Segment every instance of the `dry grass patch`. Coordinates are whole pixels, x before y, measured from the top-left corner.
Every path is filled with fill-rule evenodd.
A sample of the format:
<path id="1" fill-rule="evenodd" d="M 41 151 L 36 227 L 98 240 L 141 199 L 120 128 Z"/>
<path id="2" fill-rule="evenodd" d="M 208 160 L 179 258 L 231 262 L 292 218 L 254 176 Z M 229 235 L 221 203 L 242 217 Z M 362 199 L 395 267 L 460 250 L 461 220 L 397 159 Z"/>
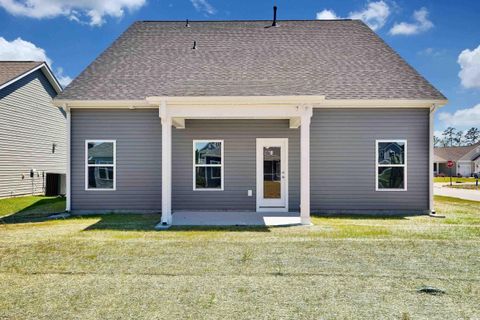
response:
<path id="1" fill-rule="evenodd" d="M 480 300 L 480 203 L 437 196 L 437 212 L 447 215 L 446 219 L 423 217 L 387 218 L 363 217 L 314 217 L 314 227 L 264 228 L 180 228 L 160 232 L 152 231 L 159 215 L 110 215 L 72 218 L 68 220 L 5 224 L 0 226 L 0 318 L 43 319 L 101 318 L 106 319 L 138 318 L 153 319 L 319 319 L 401 319 L 408 316 L 412 319 L 465 319 L 477 317 Z M 446 290 L 446 295 L 435 296 L 416 292 L 421 286 L 433 286 Z"/>

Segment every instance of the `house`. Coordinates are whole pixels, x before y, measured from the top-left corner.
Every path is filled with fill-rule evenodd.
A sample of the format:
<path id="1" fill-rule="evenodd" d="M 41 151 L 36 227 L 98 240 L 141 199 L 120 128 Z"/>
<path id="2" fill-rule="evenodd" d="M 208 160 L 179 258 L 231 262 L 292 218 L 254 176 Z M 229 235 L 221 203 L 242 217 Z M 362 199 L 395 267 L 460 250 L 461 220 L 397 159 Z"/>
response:
<path id="1" fill-rule="evenodd" d="M 480 141 L 470 146 L 450 147 L 434 147 L 434 175 L 456 176 L 459 175 L 465 177 L 469 177 L 476 173 L 480 173 Z M 447 161 L 454 161 L 454 166 L 450 169 L 447 165 Z"/>
<path id="2" fill-rule="evenodd" d="M 433 111 L 447 102 L 446 98 L 410 66 L 363 22 L 355 20 L 278 21 L 274 28 L 271 21 L 208 21 L 188 22 L 140 21 L 132 25 L 55 99 L 56 106 L 63 107 L 67 115 L 70 148 L 67 209 L 79 212 L 123 211 L 132 212 L 161 211 L 163 224 L 172 224 L 172 213 L 189 211 L 201 215 L 203 211 L 297 212 L 303 223 L 309 224 L 311 212 L 400 214 L 428 212 L 433 209 L 432 182 L 433 170 Z M 99 144 L 111 152 L 98 163 L 93 148 Z M 97 169 L 112 173 L 113 180 L 98 182 Z"/>
<path id="3" fill-rule="evenodd" d="M 52 100 L 63 89 L 45 62 L 25 61 L 0 61 L 0 197 L 6 197 L 29 194 L 37 194 L 46 192 L 52 194 L 65 193 L 66 155 L 66 114 L 62 109 L 54 107 Z"/>

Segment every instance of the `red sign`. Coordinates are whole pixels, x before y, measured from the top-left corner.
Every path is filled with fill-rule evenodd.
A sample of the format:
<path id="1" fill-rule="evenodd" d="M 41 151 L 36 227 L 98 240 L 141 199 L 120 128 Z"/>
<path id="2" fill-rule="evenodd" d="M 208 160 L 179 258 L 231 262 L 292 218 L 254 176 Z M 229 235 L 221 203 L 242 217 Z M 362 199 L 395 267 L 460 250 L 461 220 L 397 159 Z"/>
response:
<path id="1" fill-rule="evenodd" d="M 447 162 L 447 167 L 450 168 L 452 168 L 454 166 L 454 162 L 450 160 Z"/>

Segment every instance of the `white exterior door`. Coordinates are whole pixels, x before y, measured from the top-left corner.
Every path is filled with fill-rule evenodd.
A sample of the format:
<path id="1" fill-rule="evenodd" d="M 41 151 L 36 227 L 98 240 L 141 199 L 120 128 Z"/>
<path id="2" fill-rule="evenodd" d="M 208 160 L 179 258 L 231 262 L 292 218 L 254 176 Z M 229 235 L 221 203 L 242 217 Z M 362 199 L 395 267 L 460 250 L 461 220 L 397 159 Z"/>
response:
<path id="1" fill-rule="evenodd" d="M 260 212 L 288 212 L 288 139 L 285 138 L 281 139 L 259 138 L 257 140 L 256 164 L 257 170 L 256 196 L 257 202 L 256 209 Z"/>

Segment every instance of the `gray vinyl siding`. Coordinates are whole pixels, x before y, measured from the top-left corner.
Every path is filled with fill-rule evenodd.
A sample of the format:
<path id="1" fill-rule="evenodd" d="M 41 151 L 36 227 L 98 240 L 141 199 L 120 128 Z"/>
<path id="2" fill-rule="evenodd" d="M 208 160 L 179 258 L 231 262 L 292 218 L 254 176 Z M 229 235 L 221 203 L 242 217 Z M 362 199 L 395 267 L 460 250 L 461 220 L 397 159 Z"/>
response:
<path id="1" fill-rule="evenodd" d="M 42 172 L 61 173 L 66 173 L 66 121 L 64 113 L 60 109 L 53 106 L 52 98 L 56 96 L 56 92 L 41 71 L 37 70 L 14 83 L 0 90 L 0 197 L 28 194 L 32 193 L 32 180 L 30 176 L 30 169 L 35 168 L 39 176 L 33 179 L 33 193 L 43 193 L 43 183 Z M 57 150 L 52 154 L 52 146 L 55 142 Z"/>
<path id="2" fill-rule="evenodd" d="M 289 120 L 186 120 L 186 129 L 173 129 L 172 136 L 172 210 L 239 210 L 256 211 L 256 138 L 288 138 L 289 188 L 289 206 L 291 211 L 299 211 L 300 185 L 300 174 L 299 170 L 300 152 L 300 134 L 299 129 L 289 129 Z M 224 140 L 224 191 L 193 191 L 193 140 L 209 140 L 207 139 Z M 248 190 L 253 190 L 253 195 L 249 198 L 247 194 Z"/>
<path id="3" fill-rule="evenodd" d="M 428 109 L 314 109 L 311 125 L 311 208 L 313 212 L 332 211 L 375 211 L 379 210 L 394 211 L 423 211 L 428 209 L 429 201 L 429 113 Z M 408 139 L 408 190 L 392 192 L 375 191 L 375 139 Z"/>
<path id="4" fill-rule="evenodd" d="M 139 110 L 103 110 L 73 109 L 71 113 L 71 142 L 72 146 L 71 161 L 72 210 L 130 210 L 134 211 L 149 210 L 161 211 L 161 124 L 157 109 Z M 116 140 L 116 191 L 85 190 L 85 140 L 103 140 Z"/>

